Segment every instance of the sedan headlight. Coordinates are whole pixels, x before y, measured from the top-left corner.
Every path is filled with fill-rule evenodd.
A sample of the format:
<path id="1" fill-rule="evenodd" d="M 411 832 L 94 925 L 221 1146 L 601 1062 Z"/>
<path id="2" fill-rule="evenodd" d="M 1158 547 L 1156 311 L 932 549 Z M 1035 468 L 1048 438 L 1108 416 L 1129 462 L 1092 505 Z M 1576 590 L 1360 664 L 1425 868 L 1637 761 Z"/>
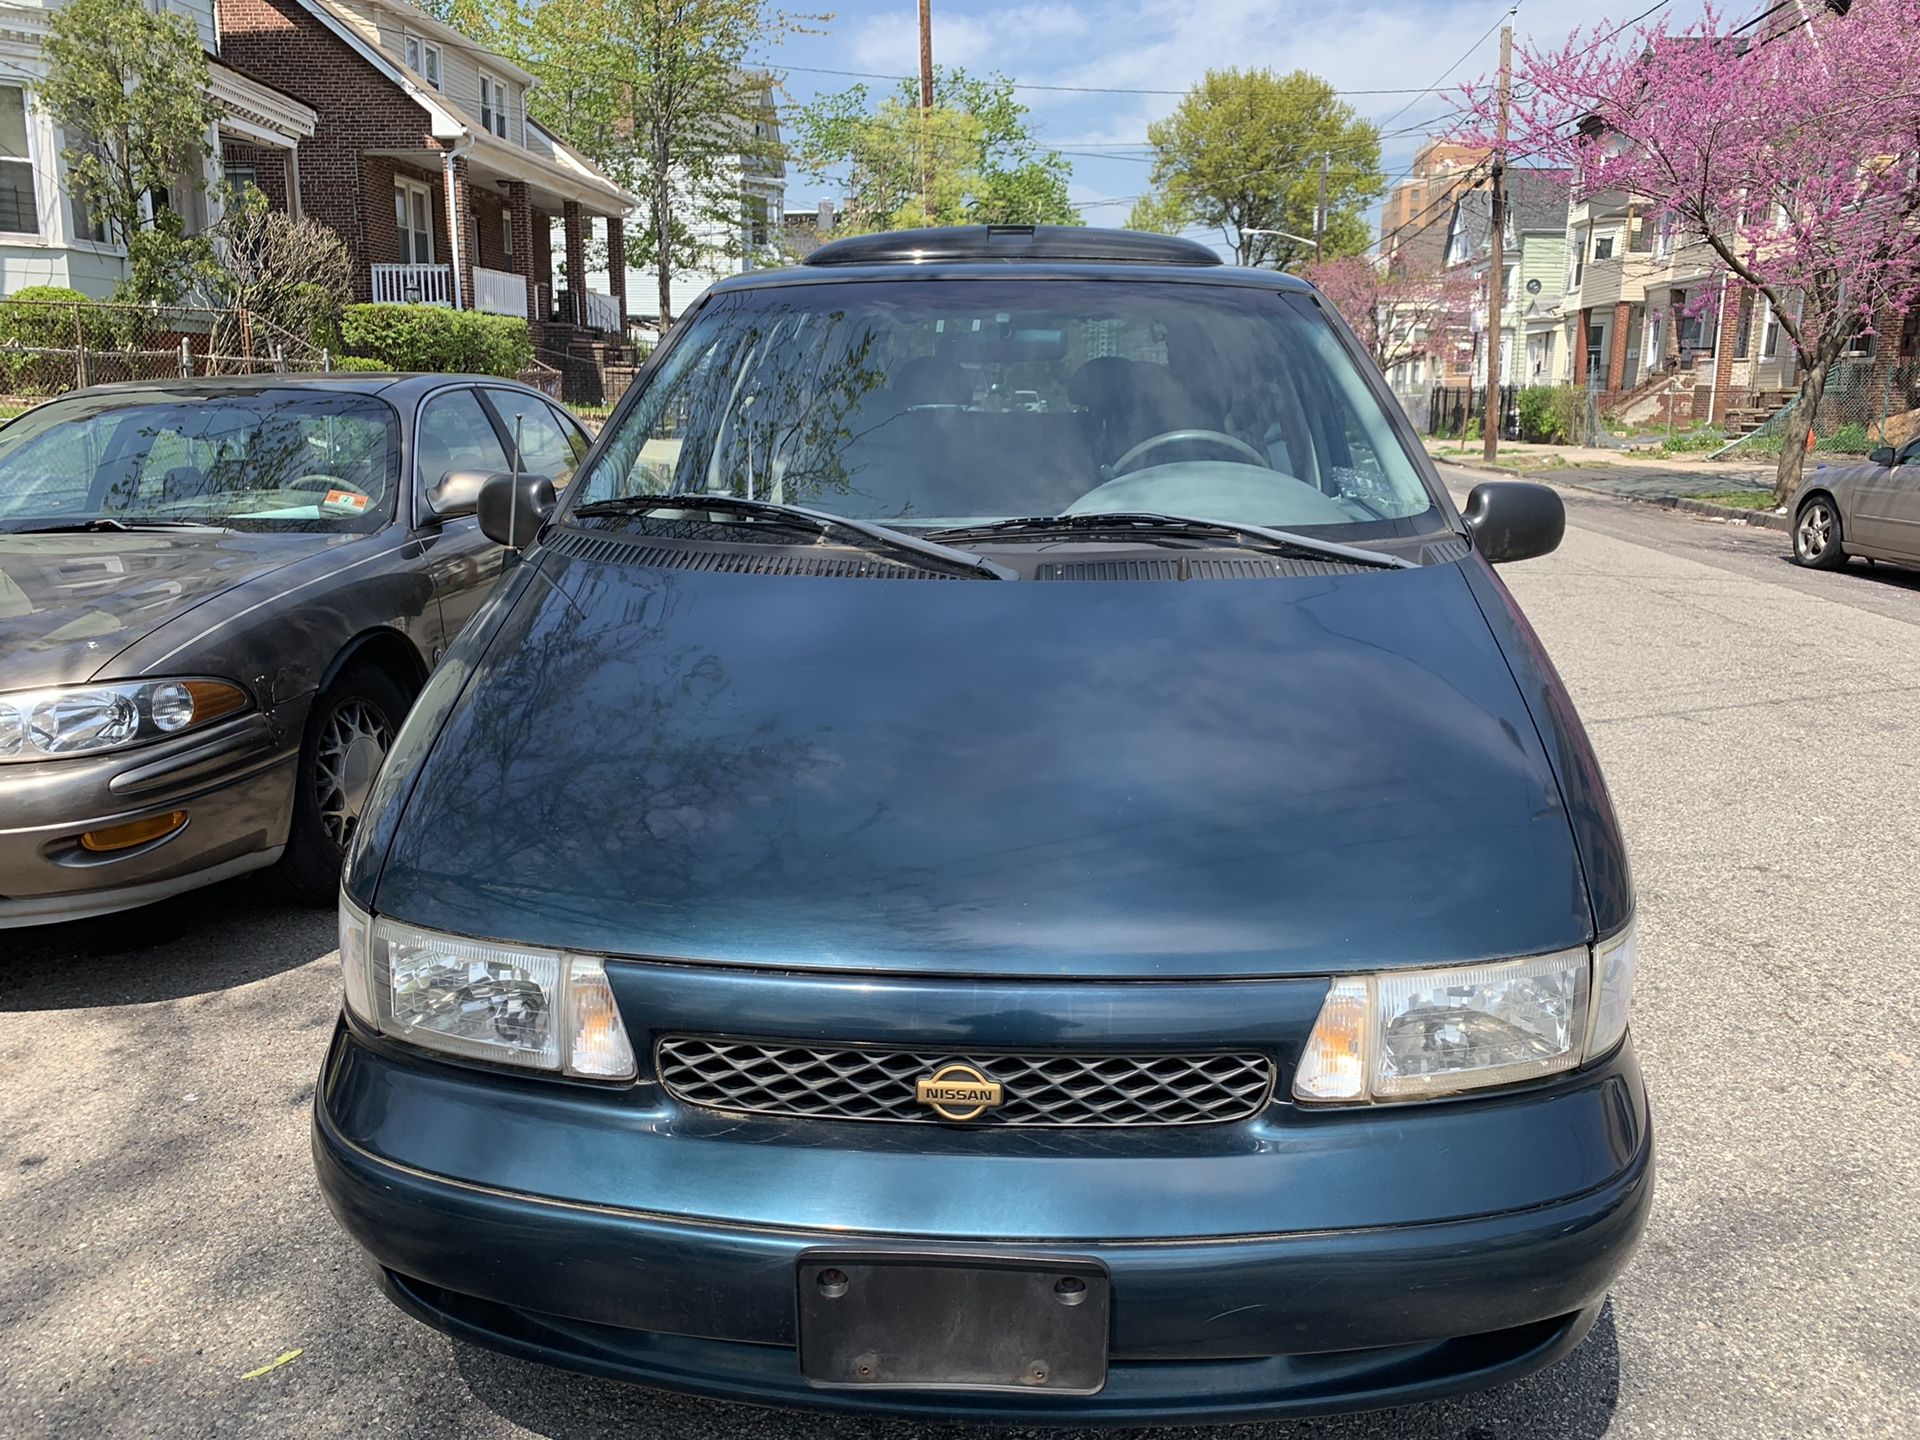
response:
<path id="1" fill-rule="evenodd" d="M 243 710 L 251 703 L 245 690 L 221 680 L 164 679 L 93 684 L 0 694 L 0 761 L 40 759 L 93 754 L 165 738 Z"/>
<path id="2" fill-rule="evenodd" d="M 365 914 L 343 896 L 340 907 L 340 952 L 348 1009 L 367 1027 L 406 1043 L 466 1058 L 597 1079 L 631 1079 L 636 1072 L 633 1052 L 599 958 L 440 934 Z"/>
<path id="3" fill-rule="evenodd" d="M 1625 1035 L 1636 959 L 1632 926 L 1598 946 L 1511 961 L 1341 978 L 1332 983 L 1295 1075 L 1293 1093 L 1301 1102 L 1346 1104 L 1421 1099 L 1524 1082 L 1572 1069 L 1613 1049 Z"/>

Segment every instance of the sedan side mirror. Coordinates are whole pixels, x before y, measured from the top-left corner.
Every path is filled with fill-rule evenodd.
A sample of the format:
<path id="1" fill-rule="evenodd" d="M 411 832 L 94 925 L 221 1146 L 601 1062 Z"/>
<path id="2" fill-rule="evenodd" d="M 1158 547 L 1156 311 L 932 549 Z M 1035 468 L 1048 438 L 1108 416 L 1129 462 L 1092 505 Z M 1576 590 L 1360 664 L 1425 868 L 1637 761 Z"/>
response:
<path id="1" fill-rule="evenodd" d="M 479 490 L 477 508 L 480 529 L 489 539 L 516 551 L 530 544 L 556 505 L 554 486 L 547 477 L 500 472 L 489 476 Z"/>
<path id="2" fill-rule="evenodd" d="M 1896 452 L 1891 446 L 1882 446 L 1870 450 L 1866 458 L 1870 464 L 1885 467 L 1893 467 L 1896 462 Z"/>
<path id="3" fill-rule="evenodd" d="M 462 517 L 476 513 L 480 492 L 488 477 L 487 471 L 455 470 L 446 473 L 439 482 L 427 491 L 425 497 L 435 517 L 443 521 Z"/>
<path id="4" fill-rule="evenodd" d="M 1476 548 L 1490 564 L 1528 559 L 1549 553 L 1559 547 L 1565 531 L 1565 510 L 1560 495 L 1548 486 L 1522 481 L 1486 481 L 1471 489 L 1463 515 Z"/>

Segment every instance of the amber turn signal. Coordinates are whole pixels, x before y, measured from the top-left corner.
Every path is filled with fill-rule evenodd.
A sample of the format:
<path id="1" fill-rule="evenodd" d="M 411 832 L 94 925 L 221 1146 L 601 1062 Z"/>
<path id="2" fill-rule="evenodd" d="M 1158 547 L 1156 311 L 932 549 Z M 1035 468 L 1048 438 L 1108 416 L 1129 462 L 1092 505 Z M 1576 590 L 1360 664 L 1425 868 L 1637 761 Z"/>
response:
<path id="1" fill-rule="evenodd" d="M 170 835 L 185 825 L 189 816 L 186 811 L 177 810 L 83 833 L 80 837 L 81 848 L 96 853 L 124 850 Z"/>

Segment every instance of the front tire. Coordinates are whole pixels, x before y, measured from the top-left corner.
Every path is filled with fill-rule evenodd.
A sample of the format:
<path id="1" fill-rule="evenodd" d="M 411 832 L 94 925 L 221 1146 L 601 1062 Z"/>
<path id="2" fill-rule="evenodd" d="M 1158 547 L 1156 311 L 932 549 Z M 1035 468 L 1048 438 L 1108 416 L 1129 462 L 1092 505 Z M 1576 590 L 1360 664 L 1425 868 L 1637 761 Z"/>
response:
<path id="1" fill-rule="evenodd" d="M 1830 570 L 1842 567 L 1848 558 L 1842 544 L 1842 528 L 1837 508 L 1829 496 L 1816 495 L 1803 504 L 1796 514 L 1793 535 L 1793 558 L 1797 564 L 1810 568 Z"/>
<path id="2" fill-rule="evenodd" d="M 383 670 L 364 664 L 350 666 L 316 699 L 302 743 L 288 844 L 278 867 L 281 882 L 298 902 L 316 904 L 333 902 L 338 889 L 343 860 L 381 764 L 409 706 L 401 687 Z"/>

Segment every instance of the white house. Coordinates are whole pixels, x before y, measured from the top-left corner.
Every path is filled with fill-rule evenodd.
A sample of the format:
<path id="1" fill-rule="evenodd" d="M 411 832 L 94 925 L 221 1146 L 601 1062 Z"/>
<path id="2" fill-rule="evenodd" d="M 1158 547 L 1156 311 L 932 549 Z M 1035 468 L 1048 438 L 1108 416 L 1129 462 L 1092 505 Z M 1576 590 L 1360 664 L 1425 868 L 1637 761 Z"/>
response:
<path id="1" fill-rule="evenodd" d="M 106 298 L 126 273 L 124 250 L 73 194 L 63 156 L 68 140 L 36 101 L 36 88 L 48 71 L 44 50 L 49 6 L 28 0 L 0 5 L 0 295 L 39 285 L 69 286 L 96 298 Z M 210 154 L 198 183 L 179 186 L 179 205 L 190 233 L 202 229 L 216 217 L 223 152 L 234 145 L 291 152 L 315 131 L 316 115 L 310 107 L 220 62 L 214 0 L 161 0 L 164 6 L 192 19 L 208 56 L 212 93 L 226 113 L 207 135 Z"/>

